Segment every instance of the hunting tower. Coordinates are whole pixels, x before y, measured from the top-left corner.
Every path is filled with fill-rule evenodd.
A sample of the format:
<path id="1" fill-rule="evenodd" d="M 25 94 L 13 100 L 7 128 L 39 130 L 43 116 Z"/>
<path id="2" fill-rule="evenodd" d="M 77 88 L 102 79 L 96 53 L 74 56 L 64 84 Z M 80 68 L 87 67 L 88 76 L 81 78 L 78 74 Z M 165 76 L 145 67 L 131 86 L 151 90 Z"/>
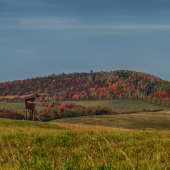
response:
<path id="1" fill-rule="evenodd" d="M 35 103 L 32 103 L 36 100 L 35 99 L 34 97 L 31 97 L 23 99 L 25 100 L 25 110 L 26 108 L 25 113 L 25 119 L 28 120 L 34 120 L 35 114 Z"/>

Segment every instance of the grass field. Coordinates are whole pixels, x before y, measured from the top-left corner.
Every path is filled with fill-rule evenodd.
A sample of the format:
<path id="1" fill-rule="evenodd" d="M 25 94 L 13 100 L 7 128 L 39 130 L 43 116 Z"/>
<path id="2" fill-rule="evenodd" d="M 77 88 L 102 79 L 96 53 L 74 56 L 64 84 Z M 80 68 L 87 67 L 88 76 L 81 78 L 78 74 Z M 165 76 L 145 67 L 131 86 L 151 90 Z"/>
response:
<path id="1" fill-rule="evenodd" d="M 4 107 L 5 108 L 13 109 L 18 110 L 25 110 L 25 104 L 16 103 L 12 103 L 0 102 L 0 108 Z M 36 111 L 37 110 L 44 109 L 44 107 L 39 106 L 35 106 Z"/>
<path id="2" fill-rule="evenodd" d="M 95 131 L 91 130 L 87 131 L 80 131 L 63 129 L 53 124 L 47 123 L 35 122 L 21 121 L 5 119 L 0 119 L 0 169 L 4 170 L 17 169 L 37 169 L 50 170 L 57 169 L 65 170 L 94 169 L 98 170 L 111 169 L 137 169 L 141 170 L 148 169 L 152 170 L 169 169 L 170 167 L 170 131 L 121 131 L 117 130 L 103 131 Z"/>
<path id="3" fill-rule="evenodd" d="M 164 107 L 156 105 L 153 105 L 153 104 L 138 100 L 128 99 L 119 99 L 115 100 L 100 100 L 84 101 L 59 101 L 59 103 L 76 103 L 78 106 L 79 104 L 86 107 L 90 107 L 98 105 L 101 107 L 107 107 L 113 109 L 117 109 L 123 111 L 134 111 L 136 110 L 141 111 L 143 107 L 144 108 L 153 109 L 159 108 L 163 108 L 165 110 L 169 110 L 170 112 L 170 108 L 168 107 Z"/>
<path id="4" fill-rule="evenodd" d="M 56 119 L 50 122 L 61 123 L 77 124 L 92 125 L 103 126 L 107 127 L 120 128 L 130 129 L 149 130 L 154 130 L 152 129 L 159 130 L 163 129 L 166 130 L 166 129 L 170 130 L 170 111 L 162 111 L 158 112 L 144 112 L 129 114 L 109 115 L 103 115 L 87 116 L 75 117 L 60 119 Z"/>
<path id="5" fill-rule="evenodd" d="M 166 111 L 170 111 L 170 109 L 169 107 L 165 107 L 156 105 L 142 101 L 130 99 L 120 99 L 116 100 L 101 100 L 83 101 L 58 101 L 58 103 L 76 103 L 78 106 L 79 104 L 86 107 L 90 107 L 98 105 L 101 107 L 107 107 L 113 109 L 117 109 L 123 111 L 137 111 L 135 110 L 141 111 L 143 107 L 144 108 L 153 109 L 162 108 Z M 25 105 L 20 103 L 12 103 L 0 102 L 0 107 L 9 108 L 19 110 L 23 110 L 25 109 Z M 37 110 L 42 109 L 45 107 L 37 106 L 36 107 Z M 35 102 L 38 104 L 42 104 L 44 102 Z"/>

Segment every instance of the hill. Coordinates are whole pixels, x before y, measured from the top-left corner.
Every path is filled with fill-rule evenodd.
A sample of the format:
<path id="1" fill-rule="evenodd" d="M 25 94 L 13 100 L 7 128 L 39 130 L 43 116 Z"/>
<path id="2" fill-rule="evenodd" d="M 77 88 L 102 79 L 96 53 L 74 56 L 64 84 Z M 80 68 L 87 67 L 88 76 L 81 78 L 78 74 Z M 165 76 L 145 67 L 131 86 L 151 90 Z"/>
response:
<path id="1" fill-rule="evenodd" d="M 124 70 L 119 70 L 115 71 L 108 72 L 86 73 L 77 73 L 71 74 L 51 75 L 47 77 L 36 77 L 36 78 L 19 81 L 8 82 L 0 83 L 0 95 L 5 97 L 7 95 L 19 95 L 16 97 L 11 99 L 7 98 L 1 98 L 1 101 L 7 101 L 16 102 L 20 100 L 19 96 L 24 95 L 34 95 L 37 97 L 37 101 L 56 101 L 79 100 L 101 100 L 124 99 L 133 99 L 146 101 L 155 104 L 165 106 L 170 106 L 170 82 L 162 80 L 160 78 L 144 73 L 132 71 Z M 43 95 L 40 94 L 43 93 Z"/>

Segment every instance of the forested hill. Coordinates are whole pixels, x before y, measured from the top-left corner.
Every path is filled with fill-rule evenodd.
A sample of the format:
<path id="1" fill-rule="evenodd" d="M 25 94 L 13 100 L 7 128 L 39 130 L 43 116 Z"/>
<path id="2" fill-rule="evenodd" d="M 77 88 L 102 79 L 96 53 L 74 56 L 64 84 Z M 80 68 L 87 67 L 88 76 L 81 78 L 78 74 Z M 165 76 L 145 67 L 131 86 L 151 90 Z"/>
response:
<path id="1" fill-rule="evenodd" d="M 160 78 L 147 74 L 139 72 L 122 70 L 108 72 L 86 73 L 63 74 L 57 75 L 51 75 L 47 77 L 38 77 L 31 79 L 25 79 L 27 80 L 8 82 L 0 83 L 0 96 L 13 95 L 28 95 L 33 93 L 36 94 L 46 93 L 46 96 L 40 96 L 36 99 L 39 101 L 47 100 L 45 101 L 54 100 L 82 100 L 105 99 L 109 100 L 123 98 L 135 99 L 147 101 L 152 103 L 161 105 L 170 106 L 170 82 L 162 80 Z"/>

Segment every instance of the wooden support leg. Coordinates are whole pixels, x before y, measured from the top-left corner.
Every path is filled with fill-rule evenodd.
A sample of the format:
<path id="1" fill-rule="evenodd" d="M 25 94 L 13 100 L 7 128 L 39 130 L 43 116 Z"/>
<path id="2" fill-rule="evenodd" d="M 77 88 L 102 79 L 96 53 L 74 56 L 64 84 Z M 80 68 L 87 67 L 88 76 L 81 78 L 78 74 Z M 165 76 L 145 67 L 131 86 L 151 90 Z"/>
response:
<path id="1" fill-rule="evenodd" d="M 34 111 L 32 111 L 33 119 L 34 122 Z"/>
<path id="2" fill-rule="evenodd" d="M 26 119 L 26 109 L 25 111 L 25 121 Z"/>

